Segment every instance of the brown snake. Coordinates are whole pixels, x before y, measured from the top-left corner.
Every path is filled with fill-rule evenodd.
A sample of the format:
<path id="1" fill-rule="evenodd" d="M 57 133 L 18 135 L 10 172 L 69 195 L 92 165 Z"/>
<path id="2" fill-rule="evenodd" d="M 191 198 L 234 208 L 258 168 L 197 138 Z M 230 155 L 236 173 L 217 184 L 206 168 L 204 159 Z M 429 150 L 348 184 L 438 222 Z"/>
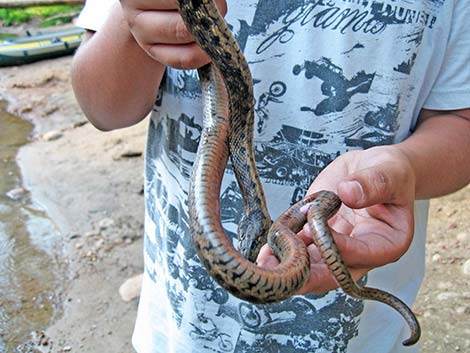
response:
<path id="1" fill-rule="evenodd" d="M 284 300 L 296 294 L 302 287 L 309 275 L 310 263 L 306 247 L 296 235 L 308 220 L 314 235 L 314 243 L 344 292 L 356 298 L 380 301 L 392 307 L 402 315 L 410 327 L 412 335 L 402 344 L 411 345 L 417 342 L 420 336 L 420 327 L 415 316 L 405 303 L 391 294 L 374 288 L 363 287 L 356 284 L 341 257 L 326 221 L 339 209 L 341 202 L 333 192 L 325 191 L 310 195 L 288 209 L 271 225 L 263 190 L 255 165 L 253 135 L 254 122 L 252 77 L 247 63 L 238 45 L 212 0 L 178 0 L 179 11 L 195 40 L 207 52 L 212 62 L 199 70 L 204 105 L 203 128 L 190 182 L 189 205 L 191 236 L 200 260 L 217 283 L 237 297 L 255 303 L 268 303 Z M 220 212 L 220 192 L 222 180 L 229 156 L 244 200 L 244 215 L 238 229 L 240 252 L 235 249 L 222 227 Z M 269 269 L 258 267 L 255 263 L 258 252 L 266 240 L 281 264 Z M 304 204 L 311 204 L 306 218 L 299 210 Z"/>

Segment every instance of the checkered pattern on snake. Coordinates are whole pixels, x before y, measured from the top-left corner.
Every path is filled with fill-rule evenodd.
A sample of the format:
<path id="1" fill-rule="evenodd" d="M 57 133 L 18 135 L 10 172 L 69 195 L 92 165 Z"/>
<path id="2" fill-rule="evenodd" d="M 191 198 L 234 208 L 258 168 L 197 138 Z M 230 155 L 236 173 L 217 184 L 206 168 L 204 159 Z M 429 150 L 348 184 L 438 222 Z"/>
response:
<path id="1" fill-rule="evenodd" d="M 392 307 L 402 315 L 410 327 L 412 335 L 402 344 L 411 345 L 417 342 L 420 336 L 420 328 L 415 316 L 405 303 L 391 294 L 374 288 L 363 287 L 356 284 L 341 257 L 326 221 L 339 209 L 341 202 L 333 192 L 325 191 L 310 195 L 288 209 L 272 224 L 266 205 L 263 189 L 255 166 L 253 135 L 254 126 L 252 77 L 247 62 L 226 23 L 212 0 L 178 0 L 179 11 L 196 42 L 207 52 L 212 62 L 199 70 L 204 105 L 203 130 L 190 182 L 189 204 L 191 236 L 199 258 L 216 282 L 238 298 L 255 303 L 267 303 L 281 301 L 290 297 L 301 289 L 309 275 L 310 265 L 308 253 L 304 244 L 296 235 L 308 220 L 314 235 L 314 241 L 326 263 L 344 292 L 356 298 L 380 301 Z M 220 189 L 228 158 L 230 158 L 244 201 L 244 215 L 238 227 L 239 251 L 235 249 L 222 227 L 220 213 Z M 258 267 L 255 262 L 259 249 L 267 242 L 280 261 L 279 265 L 270 269 Z M 306 218 L 299 210 L 304 204 L 311 204 Z"/>

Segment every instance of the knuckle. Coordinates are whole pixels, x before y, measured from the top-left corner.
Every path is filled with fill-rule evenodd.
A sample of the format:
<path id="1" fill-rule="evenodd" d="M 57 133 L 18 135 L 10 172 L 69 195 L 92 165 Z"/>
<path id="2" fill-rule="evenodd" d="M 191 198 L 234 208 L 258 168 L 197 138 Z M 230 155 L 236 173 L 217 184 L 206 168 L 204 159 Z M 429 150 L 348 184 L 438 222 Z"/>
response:
<path id="1" fill-rule="evenodd" d="M 380 170 L 375 170 L 372 177 L 373 183 L 374 191 L 378 194 L 386 195 L 390 193 L 390 188 L 391 182 L 390 178 L 384 171 Z"/>
<path id="2" fill-rule="evenodd" d="M 130 30 L 133 31 L 137 28 L 139 27 L 139 25 L 141 14 L 140 12 L 134 13 L 136 12 L 128 12 L 125 14 L 125 18 Z"/>
<path id="3" fill-rule="evenodd" d="M 173 26 L 173 32 L 178 42 L 187 42 L 192 40 L 192 37 L 181 17 L 179 17 L 175 22 Z"/>
<path id="4" fill-rule="evenodd" d="M 186 53 L 181 55 L 177 58 L 177 62 L 176 63 L 175 62 L 176 68 L 185 70 L 186 69 L 192 69 L 197 67 L 199 62 L 198 57 L 195 52 L 194 50 L 191 50 Z"/>

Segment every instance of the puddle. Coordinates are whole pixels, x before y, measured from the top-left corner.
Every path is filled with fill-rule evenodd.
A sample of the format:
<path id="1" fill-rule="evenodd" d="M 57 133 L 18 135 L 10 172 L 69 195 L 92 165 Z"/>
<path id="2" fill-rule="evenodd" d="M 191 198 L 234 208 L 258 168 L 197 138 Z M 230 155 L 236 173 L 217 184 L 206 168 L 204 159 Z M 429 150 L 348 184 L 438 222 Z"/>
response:
<path id="1" fill-rule="evenodd" d="M 18 149 L 27 142 L 32 129 L 31 124 L 5 112 L 4 104 L 0 104 L 0 352 L 10 353 L 17 352 L 16 347 L 25 342 L 33 331 L 45 329 L 59 313 L 60 293 L 62 289 L 65 270 L 56 255 L 60 253 L 59 234 L 53 223 L 41 209 L 32 203 L 26 191 L 21 189 L 21 179 L 20 172 L 15 160 Z M 8 192 L 16 189 L 17 193 L 11 193 L 7 196 Z"/>

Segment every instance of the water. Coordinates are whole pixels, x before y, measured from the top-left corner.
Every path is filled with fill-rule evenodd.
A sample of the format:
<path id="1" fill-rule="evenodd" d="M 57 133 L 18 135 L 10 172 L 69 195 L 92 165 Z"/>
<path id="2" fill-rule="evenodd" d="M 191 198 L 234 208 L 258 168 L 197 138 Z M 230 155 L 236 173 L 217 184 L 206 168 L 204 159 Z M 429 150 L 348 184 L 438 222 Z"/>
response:
<path id="1" fill-rule="evenodd" d="M 0 104 L 0 352 L 10 353 L 16 352 L 16 347 L 27 339 L 32 331 L 44 329 L 54 318 L 58 314 L 59 290 L 62 286 L 63 270 L 57 258 L 58 250 L 58 233 L 53 223 L 42 210 L 31 202 L 27 194 L 15 202 L 5 195 L 10 190 L 21 187 L 21 177 L 15 159 L 18 149 L 28 142 L 28 137 L 32 130 L 32 125 L 5 112 L 4 104 Z"/>

